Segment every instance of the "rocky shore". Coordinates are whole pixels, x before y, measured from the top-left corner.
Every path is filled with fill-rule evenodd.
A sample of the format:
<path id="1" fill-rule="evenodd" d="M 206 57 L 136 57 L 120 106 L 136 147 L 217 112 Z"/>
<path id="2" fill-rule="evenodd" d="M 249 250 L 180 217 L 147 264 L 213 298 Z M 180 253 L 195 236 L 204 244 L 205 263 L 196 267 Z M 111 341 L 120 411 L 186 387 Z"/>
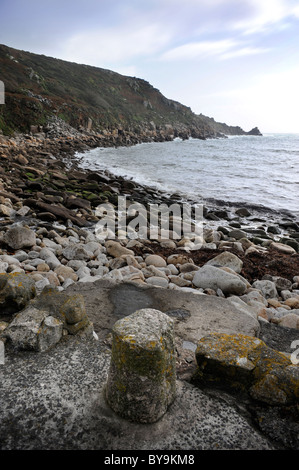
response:
<path id="1" fill-rule="evenodd" d="M 299 449 L 298 398 L 298 366 L 294 364 L 294 341 L 299 338 L 299 223 L 291 214 L 267 214 L 241 207 L 204 206 L 203 238 L 161 238 L 154 240 L 121 238 L 102 240 L 97 236 L 96 227 L 100 219 L 96 210 L 99 204 L 108 202 L 116 207 L 118 195 L 125 195 L 128 201 L 143 204 L 181 202 L 180 194 L 169 195 L 104 172 L 83 170 L 75 154 L 98 146 L 124 144 L 111 138 L 99 140 L 93 135 L 60 135 L 50 134 L 21 135 L 11 138 L 0 136 L 0 327 L 2 339 L 12 351 L 25 344 L 14 328 L 32 320 L 32 311 L 28 314 L 28 306 L 36 296 L 45 298 L 54 290 L 63 309 L 71 302 L 64 324 L 56 324 L 57 316 L 44 303 L 32 305 L 35 310 L 48 312 L 38 317 L 39 324 L 45 320 L 57 338 L 29 348 L 44 352 L 60 341 L 80 332 L 98 340 L 109 349 L 111 327 L 116 317 L 103 312 L 96 299 L 107 286 L 127 286 L 125 298 L 119 291 L 117 298 L 122 310 L 115 316 L 125 315 L 143 307 L 152 294 L 156 298 L 154 307 L 168 313 L 176 321 L 178 379 L 215 394 L 212 368 L 208 366 L 206 375 L 202 364 L 214 353 L 220 365 L 216 370 L 225 377 L 225 401 L 227 390 L 244 394 L 244 384 L 241 380 L 228 386 L 227 364 L 224 351 L 217 348 L 209 335 L 216 333 L 227 335 L 224 340 L 234 351 L 235 340 L 242 345 L 242 356 L 253 364 L 251 338 L 258 338 L 267 344 L 254 363 L 255 377 L 246 378 L 249 392 L 244 400 L 255 417 L 255 424 L 275 448 Z M 18 294 L 18 275 L 28 279 L 28 286 Z M 269 371 L 264 372 L 262 357 L 268 357 Z M 79 297 L 73 305 L 73 294 L 84 296 L 85 307 Z M 279 354 L 270 362 L 270 350 Z M 18 295 L 27 297 L 25 303 L 19 303 Z M 246 354 L 243 339 L 240 334 L 246 336 Z M 77 311 L 76 319 L 70 314 Z"/>

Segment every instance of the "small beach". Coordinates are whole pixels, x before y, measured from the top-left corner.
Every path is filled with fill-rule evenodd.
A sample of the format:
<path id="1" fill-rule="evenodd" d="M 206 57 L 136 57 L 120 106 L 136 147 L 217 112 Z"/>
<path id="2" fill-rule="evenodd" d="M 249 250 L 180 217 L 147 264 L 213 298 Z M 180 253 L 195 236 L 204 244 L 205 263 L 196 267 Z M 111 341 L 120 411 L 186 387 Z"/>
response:
<path id="1" fill-rule="evenodd" d="M 183 384 L 192 383 L 196 367 L 195 351 L 198 342 L 214 332 L 260 338 L 267 346 L 281 354 L 286 366 L 297 369 L 291 361 L 293 351 L 292 346 L 298 335 L 299 321 L 299 228 L 296 217 L 288 212 L 256 208 L 245 204 L 208 204 L 203 206 L 202 236 L 178 237 L 175 233 L 175 220 L 170 217 L 170 229 L 167 239 L 162 233 L 155 239 L 131 237 L 117 231 L 112 238 L 103 240 L 97 236 L 97 227 L 100 220 L 97 208 L 106 203 L 117 211 L 119 196 L 125 196 L 128 212 L 131 204 L 140 204 L 147 212 L 152 205 L 193 204 L 192 199 L 184 199 L 179 192 L 170 193 L 112 173 L 106 169 L 83 168 L 82 159 L 99 144 L 95 137 L 68 138 L 46 138 L 42 136 L 27 135 L 13 138 L 0 137 L 1 179 L 0 195 L 1 225 L 1 251 L 0 258 L 1 278 L 6 282 L 15 277 L 24 276 L 36 293 L 38 299 L 53 291 L 68 296 L 82 294 L 85 304 L 80 322 L 63 327 L 63 336 L 53 340 L 57 347 L 70 347 L 76 341 L 81 351 L 80 336 L 92 342 L 96 339 L 104 350 L 103 360 L 105 365 L 111 352 L 111 330 L 116 319 L 144 306 L 153 305 L 165 312 L 174 320 L 176 331 L 176 354 L 177 380 Z M 293 401 L 295 392 L 292 387 L 286 388 L 282 379 L 279 394 L 271 387 L 253 392 L 248 399 L 259 418 L 267 416 L 256 405 L 260 399 L 267 406 L 272 403 L 286 411 L 284 401 L 288 404 L 288 432 L 283 421 L 278 420 L 278 429 L 284 429 L 284 439 L 275 435 L 276 444 L 272 443 L 271 418 L 269 428 L 263 428 L 265 441 L 252 443 L 250 448 L 297 448 L 298 442 L 290 437 L 298 425 Z M 27 309 L 11 314 L 12 299 L 7 303 L 4 295 L 0 323 L 8 364 L 12 364 L 20 354 L 27 362 L 22 335 L 15 336 L 15 322 L 19 317 L 23 329 L 26 321 L 20 319 Z M 244 448 L 246 439 L 231 444 L 229 438 L 222 448 Z M 13 436 L 14 447 L 31 448 L 26 440 L 18 444 Z M 77 448 L 89 448 L 90 444 L 81 443 L 79 438 L 73 445 Z M 36 446 L 49 446 L 46 435 Z M 8 440 L 3 437 L 3 448 L 11 448 Z M 52 354 L 53 346 L 42 354 Z M 134 220 L 134 216 L 127 213 L 128 221 Z M 190 444 L 182 444 L 182 448 L 190 449 Z M 10 431 L 15 434 L 14 423 Z M 99 449 L 105 444 L 97 443 Z"/>

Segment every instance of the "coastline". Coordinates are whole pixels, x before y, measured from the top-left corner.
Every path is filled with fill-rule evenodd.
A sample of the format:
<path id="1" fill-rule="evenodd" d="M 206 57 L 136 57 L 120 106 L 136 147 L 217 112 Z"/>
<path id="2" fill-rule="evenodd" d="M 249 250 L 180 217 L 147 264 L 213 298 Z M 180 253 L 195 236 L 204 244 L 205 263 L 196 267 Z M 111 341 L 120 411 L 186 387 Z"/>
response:
<path id="1" fill-rule="evenodd" d="M 240 319 L 239 330 L 262 339 L 289 358 L 292 352 L 291 341 L 295 339 L 299 328 L 299 252 L 299 227 L 292 217 L 281 214 L 281 219 L 267 227 L 267 220 L 248 212 L 247 207 L 230 207 L 230 213 L 220 205 L 205 207 L 202 245 L 196 245 L 196 240 L 163 238 L 157 240 L 115 239 L 113 244 L 98 240 L 95 234 L 95 227 L 99 220 L 95 212 L 99 204 L 108 202 L 116 207 L 118 195 L 127 195 L 129 201 L 136 201 L 144 205 L 183 202 L 179 194 L 171 195 L 114 175 L 107 171 L 82 170 L 74 154 L 96 147 L 98 143 L 92 136 L 49 138 L 29 135 L 13 139 L 0 138 L 1 169 L 0 174 L 0 255 L 1 275 L 6 276 L 16 273 L 24 274 L 34 280 L 38 294 L 53 285 L 60 292 L 84 294 L 88 313 L 102 345 L 110 350 L 109 334 L 112 322 L 120 313 L 109 316 L 105 310 L 98 319 L 99 298 L 107 288 L 105 282 L 128 289 L 128 297 L 120 305 L 135 304 L 141 293 L 155 292 L 163 309 L 171 310 L 180 333 L 177 348 L 178 379 L 189 384 L 196 365 L 192 348 L 201 336 L 216 325 L 207 326 L 209 320 L 203 325 L 190 327 L 184 308 L 192 297 L 195 302 L 223 302 L 228 316 L 230 309 Z M 231 256 L 237 266 L 227 261 L 219 269 L 219 264 L 213 265 L 223 277 L 230 275 L 228 285 L 221 287 L 201 283 L 198 273 L 219 255 Z M 298 448 L 298 441 L 287 443 L 288 436 L 299 424 L 292 402 L 287 402 L 287 409 L 282 406 L 287 417 L 287 424 L 278 422 L 286 436 L 274 436 L 278 441 L 277 448 Z M 9 230 L 15 227 L 27 228 L 33 238 L 32 243 L 12 246 Z M 0 318 L 2 339 L 13 318 L 7 314 Z M 269 429 L 263 429 L 268 440 L 272 438 L 273 422 L 270 418 Z M 224 331 L 235 331 L 234 319 Z M 116 305 L 121 297 L 121 292 L 116 290 Z M 269 396 L 270 404 L 274 393 L 270 386 Z M 254 408 L 259 418 L 265 413 Z M 15 351 L 8 348 L 8 353 L 14 357 Z M 217 328 L 222 329 L 223 318 Z M 213 308 L 208 314 L 213 317 Z M 75 247 L 82 249 L 79 254 Z M 175 308 L 174 300 L 180 308 Z M 269 284 L 272 290 L 267 292 Z"/>
<path id="2" fill-rule="evenodd" d="M 198 201 L 183 197 L 179 192 L 173 194 L 117 176 L 108 171 L 84 169 L 79 165 L 84 153 L 99 145 L 94 136 L 84 135 L 74 138 L 69 135 L 62 137 L 31 135 L 20 135 L 16 138 L 7 138 L 0 135 L 0 157 L 2 161 L 0 196 L 8 199 L 9 204 L 28 207 L 11 219 L 9 213 L 1 213 L 0 227 L 8 226 L 13 223 L 39 221 L 45 224 L 67 223 L 93 230 L 100 219 L 95 215 L 98 204 L 110 203 L 117 208 L 117 198 L 124 195 L 128 200 L 149 206 L 151 204 L 188 204 L 192 207 L 198 205 Z M 299 252 L 299 225 L 296 221 L 296 216 L 288 211 L 280 211 L 261 206 L 211 199 L 207 199 L 208 205 L 203 205 L 203 230 L 219 231 L 224 239 L 234 230 L 244 234 L 257 247 L 264 251 L 272 242 L 282 243 L 289 254 Z M 115 146 L 115 140 L 111 139 L 106 145 Z M 82 154 L 78 159 L 78 152 Z"/>
<path id="3" fill-rule="evenodd" d="M 297 220 L 299 215 L 295 197 L 296 185 L 290 187 L 285 181 L 281 182 L 287 193 L 279 192 L 278 181 L 272 173 L 272 164 L 270 164 L 270 156 L 276 156 L 275 149 L 282 145 L 281 152 L 287 141 L 281 143 L 279 139 L 262 139 L 258 137 L 236 136 L 238 143 L 231 146 L 225 139 L 208 139 L 204 142 L 193 139 L 184 140 L 177 138 L 170 142 L 154 142 L 137 144 L 132 147 L 110 148 L 100 147 L 86 153 L 79 153 L 75 155 L 82 169 L 109 170 L 116 175 L 124 177 L 145 186 L 149 186 L 156 190 L 166 193 L 171 200 L 172 194 L 181 196 L 182 202 L 188 201 L 193 204 L 202 204 L 211 210 L 230 210 L 236 208 L 245 207 L 254 214 L 266 217 L 270 222 L 271 216 L 277 220 L 284 217 Z M 267 162 L 258 173 L 256 166 L 258 161 L 251 161 L 251 153 L 260 152 L 263 147 L 267 148 Z M 237 165 L 229 170 L 229 159 Z M 270 176 L 263 176 L 268 169 Z M 257 179 L 253 180 L 256 171 Z M 246 177 L 247 168 L 249 173 Z"/>

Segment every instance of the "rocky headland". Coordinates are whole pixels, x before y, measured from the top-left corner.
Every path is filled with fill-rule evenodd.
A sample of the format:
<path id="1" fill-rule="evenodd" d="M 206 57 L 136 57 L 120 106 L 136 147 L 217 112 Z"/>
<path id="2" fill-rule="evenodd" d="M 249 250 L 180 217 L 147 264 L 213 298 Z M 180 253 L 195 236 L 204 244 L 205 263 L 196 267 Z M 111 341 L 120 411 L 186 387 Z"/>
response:
<path id="1" fill-rule="evenodd" d="M 182 202 L 178 194 L 169 195 L 104 172 L 83 170 L 75 154 L 98 146 L 122 144 L 122 135 L 96 136 L 53 127 L 52 132 L 0 137 L 0 320 L 1 340 L 5 348 L 5 362 L 0 368 L 2 393 L 0 439 L 2 449 L 179 449 L 183 450 L 222 449 L 299 449 L 298 399 L 299 379 L 298 359 L 299 319 L 299 222 L 289 213 L 262 212 L 260 208 L 204 206 L 203 238 L 160 238 L 156 240 L 121 238 L 102 240 L 97 236 L 96 227 L 100 219 L 95 208 L 104 201 L 116 206 L 118 195 L 126 195 L 128 202 L 140 202 L 146 207 L 152 203 Z M 176 361 L 178 395 L 168 412 L 158 423 L 143 427 L 119 418 L 110 411 L 102 397 L 101 387 L 106 383 L 111 353 L 111 331 L 117 320 L 145 308 L 152 308 L 167 314 L 175 323 Z"/>
<path id="2" fill-rule="evenodd" d="M 239 127 L 216 122 L 213 118 L 196 114 L 187 106 L 167 98 L 147 81 L 134 77 L 124 76 L 113 71 L 81 64 L 77 64 L 0 45 L 0 79 L 5 91 L 5 106 L 0 106 L 0 130 L 6 135 L 11 135 L 15 132 L 25 133 L 43 131 L 50 132 L 54 120 L 54 133 L 57 134 L 57 120 L 101 140 L 101 144 L 107 141 L 125 145 L 139 142 L 172 140 L 175 136 L 186 140 L 190 137 L 201 139 L 249 134 L 261 135 L 257 127 L 248 133 Z"/>

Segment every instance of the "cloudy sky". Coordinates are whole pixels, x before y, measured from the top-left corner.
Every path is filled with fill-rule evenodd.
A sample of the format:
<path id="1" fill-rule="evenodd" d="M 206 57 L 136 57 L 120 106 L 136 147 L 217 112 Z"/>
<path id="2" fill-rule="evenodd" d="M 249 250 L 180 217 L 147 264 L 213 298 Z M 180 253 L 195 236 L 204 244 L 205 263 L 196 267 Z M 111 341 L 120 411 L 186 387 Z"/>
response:
<path id="1" fill-rule="evenodd" d="M 247 131 L 256 126 L 263 132 L 299 132 L 299 0 L 79 0 L 0 0 L 0 43 L 16 48 L 66 60 L 106 68 L 126 75 L 135 76 L 147 80 L 167 97 L 191 107 L 194 112 L 204 114 L 231 125 L 239 125 Z"/>

